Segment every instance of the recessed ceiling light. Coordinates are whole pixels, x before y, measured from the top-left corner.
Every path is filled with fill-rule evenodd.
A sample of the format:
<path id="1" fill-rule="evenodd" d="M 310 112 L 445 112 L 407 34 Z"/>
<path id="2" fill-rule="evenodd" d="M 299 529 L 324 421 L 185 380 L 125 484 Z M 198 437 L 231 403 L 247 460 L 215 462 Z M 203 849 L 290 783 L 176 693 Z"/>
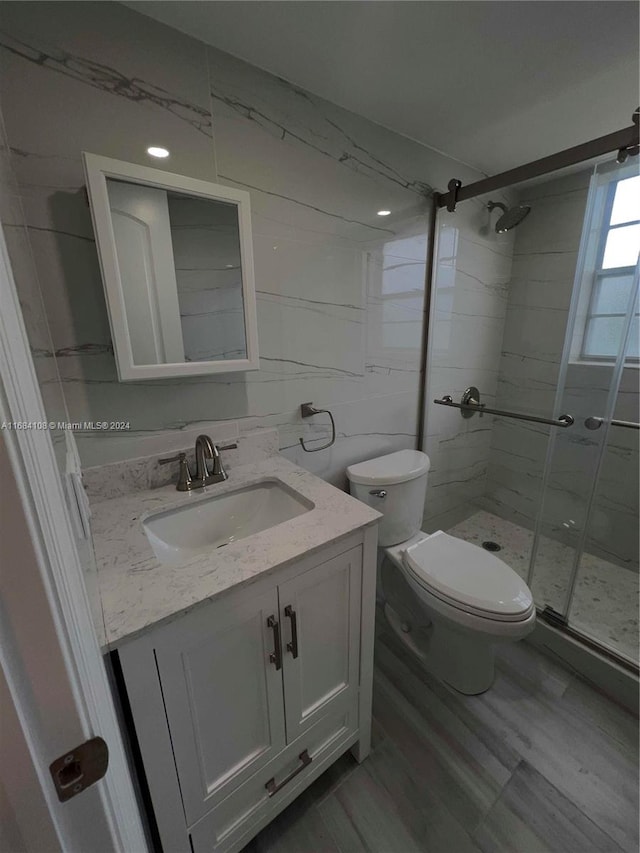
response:
<path id="1" fill-rule="evenodd" d="M 170 152 L 165 148 L 156 146 L 152 146 L 147 148 L 147 153 L 151 156 L 158 158 L 167 158 Z"/>
<path id="2" fill-rule="evenodd" d="M 377 215 L 382 216 L 386 216 L 390 215 L 391 211 L 389 210 L 379 210 L 377 213 Z"/>

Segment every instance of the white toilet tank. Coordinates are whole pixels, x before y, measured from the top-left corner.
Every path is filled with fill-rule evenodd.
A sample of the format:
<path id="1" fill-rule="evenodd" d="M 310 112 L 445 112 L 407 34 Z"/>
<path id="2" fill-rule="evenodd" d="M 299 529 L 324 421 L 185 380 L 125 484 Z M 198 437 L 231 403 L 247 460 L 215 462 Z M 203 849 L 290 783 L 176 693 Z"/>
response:
<path id="1" fill-rule="evenodd" d="M 430 461 L 428 456 L 420 451 L 404 450 L 349 466 L 347 470 L 351 495 L 384 514 L 379 526 L 379 546 L 384 547 L 407 541 L 421 529 Z"/>

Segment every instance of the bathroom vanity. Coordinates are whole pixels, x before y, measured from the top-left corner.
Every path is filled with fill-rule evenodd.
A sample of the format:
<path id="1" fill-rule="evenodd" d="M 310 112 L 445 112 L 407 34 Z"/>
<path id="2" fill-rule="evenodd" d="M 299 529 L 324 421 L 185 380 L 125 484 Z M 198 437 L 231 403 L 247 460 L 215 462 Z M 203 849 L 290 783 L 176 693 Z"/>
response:
<path id="1" fill-rule="evenodd" d="M 164 853 L 238 850 L 348 748 L 360 762 L 369 753 L 377 529 L 379 513 L 276 455 L 231 469 L 227 482 L 184 495 L 171 485 L 139 490 L 92 501 L 94 538 L 105 626 L 105 651 L 110 651 L 124 706 L 130 709 L 131 733 L 142 762 L 141 784 L 147 791 Z M 197 538 L 198 519 L 203 519 L 205 535 Z M 223 541 L 225 522 L 236 531 Z"/>

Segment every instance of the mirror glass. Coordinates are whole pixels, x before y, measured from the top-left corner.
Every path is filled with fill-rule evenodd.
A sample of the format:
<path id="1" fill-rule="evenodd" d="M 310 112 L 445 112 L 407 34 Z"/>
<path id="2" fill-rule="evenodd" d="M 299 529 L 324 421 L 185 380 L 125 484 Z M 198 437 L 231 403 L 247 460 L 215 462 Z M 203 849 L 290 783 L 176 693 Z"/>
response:
<path id="1" fill-rule="evenodd" d="M 134 366 L 247 359 L 238 204 L 111 178 L 107 178 L 106 183 L 124 306 Z"/>

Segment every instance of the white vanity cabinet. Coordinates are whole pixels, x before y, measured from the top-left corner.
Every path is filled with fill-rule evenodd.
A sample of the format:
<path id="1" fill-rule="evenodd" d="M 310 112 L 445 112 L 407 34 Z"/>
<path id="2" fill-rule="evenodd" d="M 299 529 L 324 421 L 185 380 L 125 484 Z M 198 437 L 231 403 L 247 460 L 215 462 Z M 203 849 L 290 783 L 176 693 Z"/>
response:
<path id="1" fill-rule="evenodd" d="M 248 585 L 228 592 L 124 645 L 118 652 L 124 684 L 164 853 L 215 853 L 238 850 L 344 751 L 355 746 L 354 754 L 361 761 L 369 751 L 375 583 L 375 528 L 367 528 Z"/>

